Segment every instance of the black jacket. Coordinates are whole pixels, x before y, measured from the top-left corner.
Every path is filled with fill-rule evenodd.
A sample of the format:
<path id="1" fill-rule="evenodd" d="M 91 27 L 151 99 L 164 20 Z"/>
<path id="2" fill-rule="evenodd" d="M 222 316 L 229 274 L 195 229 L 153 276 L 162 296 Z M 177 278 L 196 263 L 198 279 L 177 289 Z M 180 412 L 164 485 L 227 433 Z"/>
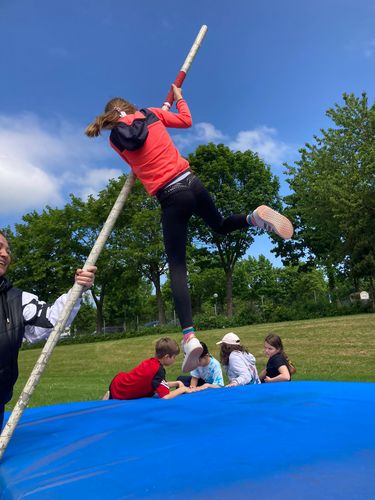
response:
<path id="1" fill-rule="evenodd" d="M 25 330 L 24 320 L 22 310 L 22 291 L 13 287 L 3 276 L 0 280 L 0 406 L 8 402 L 11 398 L 14 385 L 18 377 L 18 356 Z"/>

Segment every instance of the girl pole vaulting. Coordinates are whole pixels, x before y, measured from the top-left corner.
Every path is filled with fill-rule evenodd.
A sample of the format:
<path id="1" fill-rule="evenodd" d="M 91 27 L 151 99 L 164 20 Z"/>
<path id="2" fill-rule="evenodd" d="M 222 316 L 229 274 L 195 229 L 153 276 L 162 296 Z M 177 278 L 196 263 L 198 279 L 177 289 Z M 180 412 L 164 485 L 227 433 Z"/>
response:
<path id="1" fill-rule="evenodd" d="M 146 108 L 138 110 L 133 104 L 121 97 L 116 97 L 107 102 L 102 113 L 87 127 L 85 132 L 88 137 L 97 137 L 104 130 L 110 130 L 110 145 L 131 168 L 133 173 L 140 181 L 149 195 L 156 197 L 160 204 L 164 244 L 167 258 L 174 305 L 181 325 L 183 345 L 185 355 L 182 367 L 183 372 L 191 371 L 197 368 L 203 348 L 195 334 L 193 323 L 191 301 L 187 275 L 186 250 L 189 220 L 194 215 L 200 217 L 215 233 L 225 235 L 237 230 L 248 230 L 251 225 L 274 232 L 283 239 L 292 238 L 293 226 L 287 218 L 264 205 L 253 207 L 251 213 L 233 214 L 225 218 L 221 215 L 213 199 L 203 184 L 191 170 L 189 163 L 177 149 L 167 129 L 172 128 L 189 128 L 192 124 L 192 118 L 187 102 L 183 97 L 181 88 L 172 83 L 172 92 L 168 96 L 163 108 Z M 177 83 L 181 83 L 186 73 L 186 67 L 183 66 L 178 76 Z M 174 99 L 178 111 L 173 113 L 166 109 Z"/>
<path id="2" fill-rule="evenodd" d="M 0 460 L 1 460 L 18 423 L 34 392 L 56 344 L 67 322 L 73 307 L 80 298 L 84 290 L 84 287 L 76 283 L 71 290 L 69 298 L 43 349 L 41 354 L 1 434 L 0 439 Z M 95 265 L 100 254 L 128 197 L 134 183 L 135 178 L 132 171 L 128 177 L 105 223 L 94 245 L 88 258 L 83 267 L 84 271 L 89 266 Z M 180 87 L 194 59 L 207 31 L 207 26 L 203 25 L 199 32 L 191 49 L 174 83 Z M 172 88 L 167 97 L 162 109 L 169 109 L 173 101 L 174 94 Z"/>

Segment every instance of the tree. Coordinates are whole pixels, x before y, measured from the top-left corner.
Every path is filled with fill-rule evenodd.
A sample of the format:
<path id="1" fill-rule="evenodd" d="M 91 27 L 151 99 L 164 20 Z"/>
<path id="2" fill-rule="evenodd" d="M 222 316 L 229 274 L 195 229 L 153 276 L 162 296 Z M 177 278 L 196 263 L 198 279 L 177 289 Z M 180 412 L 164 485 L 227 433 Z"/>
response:
<path id="1" fill-rule="evenodd" d="M 141 314 L 145 302 L 144 295 L 151 292 L 144 281 L 144 277 L 151 281 L 155 286 L 160 302 L 160 270 L 164 265 L 161 243 L 160 217 L 154 200 L 147 197 L 142 187 L 137 183 L 133 189 L 98 260 L 98 272 L 97 286 L 93 293 L 93 297 L 97 307 L 97 330 L 101 331 L 103 324 L 103 317 L 105 309 L 111 316 L 111 322 L 116 318 L 123 323 L 127 320 L 134 319 Z M 72 208 L 77 222 L 75 236 L 88 255 L 109 213 L 127 176 L 110 180 L 106 188 L 100 192 L 97 197 L 90 196 L 86 202 L 72 196 Z M 163 312 L 159 315 L 161 322 L 165 322 L 164 309 L 158 305 Z M 109 293 L 108 302 L 106 308 L 104 302 Z"/>
<path id="2" fill-rule="evenodd" d="M 250 257 L 239 262 L 235 272 L 235 288 L 234 286 L 235 295 L 243 300 L 261 302 L 265 300 L 277 300 L 283 295 L 283 291 L 280 286 L 280 276 L 281 270 L 273 266 L 271 262 L 261 254 L 258 258 Z"/>
<path id="3" fill-rule="evenodd" d="M 152 283 L 155 289 L 158 312 L 158 319 L 161 324 L 165 324 L 166 320 L 165 313 L 165 308 L 161 288 L 161 276 L 166 273 L 167 262 L 164 247 L 161 226 L 161 217 L 159 204 L 156 199 L 148 196 L 141 185 L 137 184 L 133 189 L 131 200 L 132 208 L 133 212 L 131 218 L 128 222 L 128 229 L 126 243 L 126 254 L 128 259 L 138 270 L 138 271 Z"/>
<path id="4" fill-rule="evenodd" d="M 233 213 L 242 213 L 247 214 L 261 204 L 268 204 L 280 210 L 280 200 L 278 195 L 279 183 L 276 177 L 272 175 L 269 167 L 259 158 L 257 154 L 250 151 L 240 152 L 235 152 L 223 145 L 208 144 L 197 148 L 196 152 L 189 155 L 188 159 L 191 166 L 210 192 L 223 216 L 227 216 Z M 225 236 L 217 235 L 199 219 L 192 223 L 194 239 L 208 247 L 217 259 L 225 273 L 227 314 L 232 317 L 233 311 L 233 273 L 237 260 L 242 257 L 253 242 L 255 235 L 260 231 L 250 226 L 248 231 L 237 231 Z"/>
<path id="5" fill-rule="evenodd" d="M 91 196 L 85 201 L 71 194 L 71 202 L 62 209 L 53 209 L 48 207 L 40 214 L 34 212 L 23 217 L 23 224 L 16 224 L 16 233 L 10 236 L 15 261 L 12 267 L 12 278 L 16 285 L 27 290 L 33 291 L 45 299 L 50 300 L 72 286 L 74 270 L 85 262 L 112 207 L 126 177 L 122 177 L 117 180 L 111 180 L 105 189 L 100 192 L 97 197 Z M 104 307 L 107 294 L 111 295 L 111 313 L 118 319 L 125 303 L 129 314 L 130 304 L 136 309 L 140 303 L 132 299 L 138 295 L 138 288 L 143 286 L 142 277 L 135 269 L 126 246 L 133 232 L 130 224 L 132 217 L 139 207 L 129 201 L 119 218 L 97 262 L 98 270 L 94 286 L 91 291 L 96 306 L 97 322 L 97 332 L 102 331 L 104 319 Z M 115 299 L 118 296 L 117 313 Z M 147 246 L 144 250 L 147 255 Z"/>
<path id="6" fill-rule="evenodd" d="M 294 166 L 288 166 L 289 184 L 293 193 L 285 198 L 288 208 L 287 212 L 295 222 L 296 230 L 294 241 L 289 242 L 279 242 L 277 254 L 282 256 L 285 262 L 295 262 L 301 259 L 324 265 L 329 279 L 331 290 L 335 288 L 335 278 L 338 273 L 345 273 L 352 279 L 354 287 L 358 287 L 361 279 L 368 280 L 373 291 L 373 278 L 375 274 L 375 148 L 375 105 L 369 106 L 365 92 L 359 99 L 352 94 L 343 94 L 344 103 L 328 110 L 327 115 L 334 122 L 334 127 L 321 131 L 322 137 L 314 136 L 315 144 L 307 144 L 300 150 L 301 158 Z"/>
<path id="7" fill-rule="evenodd" d="M 72 236 L 74 229 L 74 221 L 67 218 L 64 209 L 55 209 L 47 207 L 39 215 L 36 211 L 22 216 L 23 223 L 15 224 L 15 232 L 8 231 L 13 263 L 10 269 L 10 275 L 14 285 L 21 288 L 37 294 L 47 302 L 57 298 L 63 290 L 67 290 L 72 286 L 75 269 L 83 264 L 74 252 L 74 246 L 72 242 Z"/>

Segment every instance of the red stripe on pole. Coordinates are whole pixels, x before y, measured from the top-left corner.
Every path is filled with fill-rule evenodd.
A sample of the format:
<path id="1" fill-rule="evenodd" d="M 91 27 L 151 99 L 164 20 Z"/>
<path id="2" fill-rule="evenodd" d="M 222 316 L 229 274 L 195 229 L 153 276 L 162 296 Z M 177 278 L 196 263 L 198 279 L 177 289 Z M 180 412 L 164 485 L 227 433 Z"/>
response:
<path id="1" fill-rule="evenodd" d="M 175 85 L 180 88 L 186 76 L 186 74 L 184 71 L 180 71 L 177 76 L 174 82 Z M 171 105 L 173 104 L 174 98 L 173 89 L 171 88 L 165 100 L 165 102 L 167 102 Z"/>

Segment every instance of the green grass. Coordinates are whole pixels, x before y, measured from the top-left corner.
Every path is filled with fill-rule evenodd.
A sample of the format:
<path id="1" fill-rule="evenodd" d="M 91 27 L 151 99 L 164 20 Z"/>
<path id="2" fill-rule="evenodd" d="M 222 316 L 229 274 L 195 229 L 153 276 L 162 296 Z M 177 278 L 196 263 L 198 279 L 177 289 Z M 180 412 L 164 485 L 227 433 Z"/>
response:
<path id="1" fill-rule="evenodd" d="M 290 358 L 297 368 L 296 380 L 366 381 L 375 382 L 375 315 L 368 314 L 311 320 L 247 326 L 233 329 L 240 337 L 242 342 L 256 357 L 259 371 L 265 366 L 267 360 L 263 353 L 263 341 L 265 336 L 271 332 L 280 335 Z M 67 402 L 101 399 L 111 380 L 116 373 L 129 370 L 142 360 L 153 355 L 155 341 L 159 336 L 145 336 L 134 338 L 88 344 L 57 346 L 29 405 L 36 406 Z M 21 351 L 19 357 L 20 375 L 11 404 L 15 403 L 40 353 L 40 349 Z M 217 329 L 199 333 L 199 337 L 206 342 L 213 355 L 219 358 L 219 348 L 216 344 L 229 329 Z M 167 370 L 167 380 L 174 380 L 180 373 L 182 356 L 180 353 L 176 363 Z M 169 335 L 179 342 L 182 337 L 179 333 Z M 10 404 L 7 409 L 12 409 Z"/>

